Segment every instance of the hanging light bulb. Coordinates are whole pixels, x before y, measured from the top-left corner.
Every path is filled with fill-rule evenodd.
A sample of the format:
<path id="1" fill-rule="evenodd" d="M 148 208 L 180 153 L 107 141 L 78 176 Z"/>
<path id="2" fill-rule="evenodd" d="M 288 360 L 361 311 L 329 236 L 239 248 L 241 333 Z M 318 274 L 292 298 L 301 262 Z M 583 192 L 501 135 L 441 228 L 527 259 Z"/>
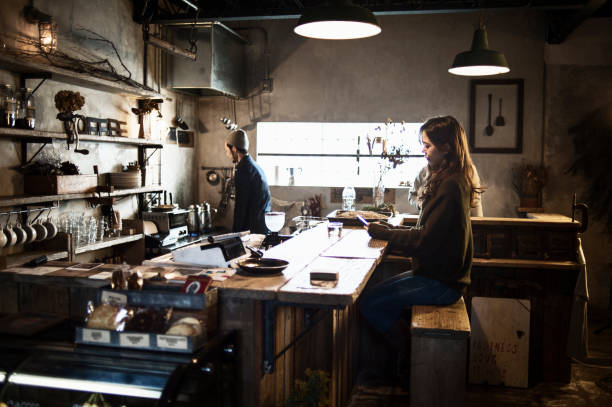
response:
<path id="1" fill-rule="evenodd" d="M 370 37 L 378 34 L 382 31 L 373 13 L 367 9 L 353 4 L 348 0 L 336 0 L 322 6 L 306 9 L 298 21 L 298 25 L 294 28 L 294 32 L 299 35 L 306 37 L 318 39 L 354 39 Z"/>
<path id="2" fill-rule="evenodd" d="M 43 52 L 47 54 L 53 53 L 57 48 L 57 25 L 52 18 L 47 19 L 49 20 L 44 21 L 42 20 L 38 22 L 39 35 L 40 47 Z"/>
<path id="3" fill-rule="evenodd" d="M 452 74 L 464 76 L 482 76 L 502 74 L 510 71 L 505 56 L 500 52 L 488 49 L 488 40 L 485 26 L 481 23 L 479 28 L 474 33 L 471 50 L 460 53 L 456 56 L 452 65 L 448 70 Z"/>
<path id="4" fill-rule="evenodd" d="M 52 16 L 42 12 L 34 7 L 30 5 L 24 7 L 24 16 L 26 21 L 31 24 L 37 24 L 39 33 L 39 48 L 46 54 L 53 53 L 57 48 L 58 28 Z"/>

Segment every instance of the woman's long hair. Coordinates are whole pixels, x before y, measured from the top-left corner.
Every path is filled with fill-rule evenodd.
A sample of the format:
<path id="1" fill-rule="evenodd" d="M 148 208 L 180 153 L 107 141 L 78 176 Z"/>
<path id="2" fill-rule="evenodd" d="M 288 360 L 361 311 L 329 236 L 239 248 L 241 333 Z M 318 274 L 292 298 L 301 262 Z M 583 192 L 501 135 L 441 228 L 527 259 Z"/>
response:
<path id="1" fill-rule="evenodd" d="M 442 182 L 451 175 L 458 173 L 463 174 L 470 188 L 470 205 L 475 208 L 475 201 L 476 195 L 482 192 L 479 187 L 474 184 L 474 167 L 469 152 L 466 135 L 464 130 L 457 120 L 451 116 L 431 118 L 420 127 L 420 134 L 426 134 L 437 149 L 440 149 L 444 144 L 448 144 L 450 150 L 444 156 L 443 160 L 437 168 L 431 168 L 431 172 L 425 184 L 425 189 L 423 195 L 425 201 L 434 196 Z"/>

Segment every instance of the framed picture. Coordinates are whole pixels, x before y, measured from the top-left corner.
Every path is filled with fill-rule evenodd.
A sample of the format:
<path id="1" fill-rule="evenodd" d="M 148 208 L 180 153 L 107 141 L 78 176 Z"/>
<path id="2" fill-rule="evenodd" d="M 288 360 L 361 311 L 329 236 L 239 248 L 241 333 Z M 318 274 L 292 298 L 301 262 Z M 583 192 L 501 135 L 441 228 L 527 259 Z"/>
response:
<path id="1" fill-rule="evenodd" d="M 523 135 L 523 79 L 517 79 L 487 80 L 472 80 L 470 94 L 470 122 L 469 139 L 471 153 L 499 153 L 518 154 L 522 153 Z"/>

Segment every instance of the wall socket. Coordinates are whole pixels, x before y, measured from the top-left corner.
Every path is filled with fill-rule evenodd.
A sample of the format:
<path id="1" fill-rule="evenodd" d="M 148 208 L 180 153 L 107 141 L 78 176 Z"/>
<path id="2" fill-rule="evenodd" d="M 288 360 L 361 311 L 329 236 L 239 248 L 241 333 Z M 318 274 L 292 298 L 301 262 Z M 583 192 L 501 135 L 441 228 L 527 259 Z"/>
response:
<path id="1" fill-rule="evenodd" d="M 273 79 L 271 78 L 267 78 L 262 81 L 262 91 L 265 92 L 272 92 L 273 88 Z"/>

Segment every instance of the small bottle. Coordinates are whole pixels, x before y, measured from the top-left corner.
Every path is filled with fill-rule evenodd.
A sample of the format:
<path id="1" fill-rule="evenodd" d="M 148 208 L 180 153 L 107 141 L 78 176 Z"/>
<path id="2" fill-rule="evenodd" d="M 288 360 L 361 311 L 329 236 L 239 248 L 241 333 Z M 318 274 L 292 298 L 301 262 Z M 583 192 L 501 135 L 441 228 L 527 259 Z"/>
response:
<path id="1" fill-rule="evenodd" d="M 351 186 L 347 186 L 343 188 L 342 197 L 342 209 L 346 211 L 353 211 L 355 208 L 354 203 L 355 205 L 355 200 L 356 196 L 355 189 Z"/>

